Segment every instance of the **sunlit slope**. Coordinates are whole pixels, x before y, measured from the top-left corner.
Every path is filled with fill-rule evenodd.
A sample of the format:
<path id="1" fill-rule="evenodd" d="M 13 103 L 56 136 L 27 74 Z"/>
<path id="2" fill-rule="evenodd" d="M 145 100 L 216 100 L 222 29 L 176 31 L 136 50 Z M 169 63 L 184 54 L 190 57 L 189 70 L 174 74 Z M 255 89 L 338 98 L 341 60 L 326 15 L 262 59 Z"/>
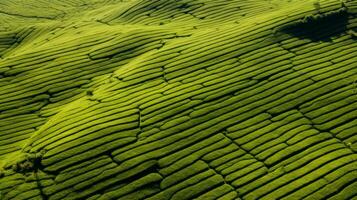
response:
<path id="1" fill-rule="evenodd" d="M 357 1 L 263 0 L 156 0 L 134 0 L 120 1 L 110 0 L 34 1 L 4 0 L 0 4 L 0 162 L 3 169 L 0 174 L 0 194 L 3 199 L 178 199 L 287 199 L 357 199 L 357 100 Z"/>

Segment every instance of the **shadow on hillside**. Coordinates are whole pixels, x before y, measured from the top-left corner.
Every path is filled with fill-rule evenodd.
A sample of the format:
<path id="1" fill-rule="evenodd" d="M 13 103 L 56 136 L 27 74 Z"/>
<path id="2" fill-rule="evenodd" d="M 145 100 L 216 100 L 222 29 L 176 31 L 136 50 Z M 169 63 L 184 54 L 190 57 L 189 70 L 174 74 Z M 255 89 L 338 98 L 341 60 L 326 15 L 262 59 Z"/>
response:
<path id="1" fill-rule="evenodd" d="M 331 38 L 346 33 L 347 29 L 348 21 L 348 13 L 346 9 L 339 9 L 339 10 L 324 14 L 319 14 L 311 16 L 308 16 L 301 20 L 286 25 L 279 30 L 280 31 L 299 38 L 305 39 L 309 39 L 313 41 L 331 41 Z"/>

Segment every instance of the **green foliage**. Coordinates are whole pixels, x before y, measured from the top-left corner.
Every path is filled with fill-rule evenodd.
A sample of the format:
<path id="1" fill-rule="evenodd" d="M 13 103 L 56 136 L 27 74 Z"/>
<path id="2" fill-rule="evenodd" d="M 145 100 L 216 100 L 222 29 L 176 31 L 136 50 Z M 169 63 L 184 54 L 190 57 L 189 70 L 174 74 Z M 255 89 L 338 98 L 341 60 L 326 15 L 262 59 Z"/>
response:
<path id="1" fill-rule="evenodd" d="M 0 199 L 121 199 L 125 200 L 210 199 L 230 200 L 237 199 L 317 199 L 353 199 L 356 195 L 356 95 L 354 84 L 357 72 L 356 13 L 356 1 L 314 0 L 272 0 L 230 0 L 87 0 L 2 0 L 0 6 Z"/>

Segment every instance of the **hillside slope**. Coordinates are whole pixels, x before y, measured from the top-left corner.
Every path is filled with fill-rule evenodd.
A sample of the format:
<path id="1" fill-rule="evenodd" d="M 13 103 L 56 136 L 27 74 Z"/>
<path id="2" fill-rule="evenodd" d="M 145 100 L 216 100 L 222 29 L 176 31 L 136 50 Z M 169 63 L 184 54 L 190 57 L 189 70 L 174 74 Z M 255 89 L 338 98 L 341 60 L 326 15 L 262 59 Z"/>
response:
<path id="1" fill-rule="evenodd" d="M 157 200 L 174 199 L 178 200 L 193 199 L 257 199 L 261 200 L 290 199 L 357 199 L 357 1 L 319 0 L 132 0 L 1 0 L 0 8 L 0 199 L 59 199 L 144 199 Z"/>

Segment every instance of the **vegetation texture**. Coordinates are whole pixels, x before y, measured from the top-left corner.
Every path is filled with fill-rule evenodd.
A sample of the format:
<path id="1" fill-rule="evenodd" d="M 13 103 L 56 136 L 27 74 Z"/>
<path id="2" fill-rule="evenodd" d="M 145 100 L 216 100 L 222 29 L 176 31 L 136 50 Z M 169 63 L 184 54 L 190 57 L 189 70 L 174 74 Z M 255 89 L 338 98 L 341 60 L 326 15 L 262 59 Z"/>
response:
<path id="1" fill-rule="evenodd" d="M 270 200 L 325 199 L 346 200 L 357 199 L 357 0 L 217 0 L 0 0 L 0 199 L 27 200 L 117 199 L 180 200 L 232 200 Z"/>

